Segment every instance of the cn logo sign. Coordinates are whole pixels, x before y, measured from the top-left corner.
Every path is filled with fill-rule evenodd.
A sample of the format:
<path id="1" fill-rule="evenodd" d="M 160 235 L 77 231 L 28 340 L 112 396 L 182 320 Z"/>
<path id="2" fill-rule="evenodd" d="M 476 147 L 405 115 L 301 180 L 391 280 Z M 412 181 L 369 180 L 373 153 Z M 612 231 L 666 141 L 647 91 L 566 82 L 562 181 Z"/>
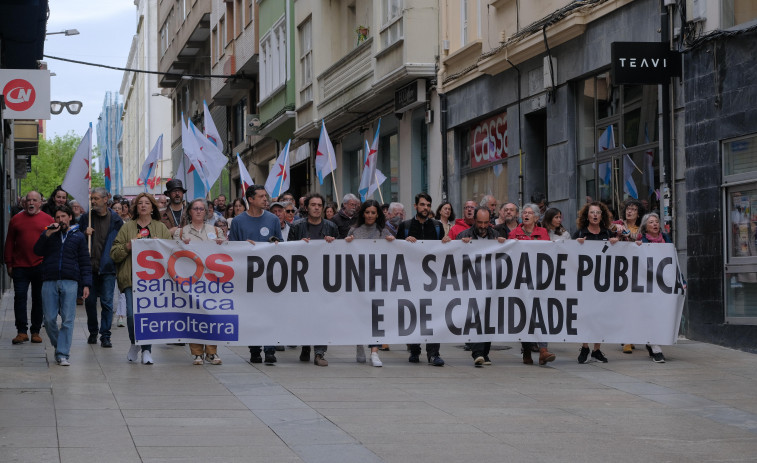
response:
<path id="1" fill-rule="evenodd" d="M 28 109 L 34 104 L 36 97 L 36 92 L 32 84 L 23 79 L 13 79 L 7 83 L 3 89 L 2 94 L 4 95 L 6 105 L 10 110 L 22 112 Z"/>

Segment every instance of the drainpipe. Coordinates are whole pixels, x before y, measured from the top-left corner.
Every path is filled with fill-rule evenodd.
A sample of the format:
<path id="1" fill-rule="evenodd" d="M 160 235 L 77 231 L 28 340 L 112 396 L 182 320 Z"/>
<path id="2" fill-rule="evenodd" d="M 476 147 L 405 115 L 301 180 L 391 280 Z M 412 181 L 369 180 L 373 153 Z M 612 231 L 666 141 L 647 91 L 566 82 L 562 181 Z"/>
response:
<path id="1" fill-rule="evenodd" d="M 672 165 L 671 161 L 673 145 L 671 123 L 672 114 L 671 101 L 671 80 L 661 86 L 662 88 L 661 96 L 662 102 L 662 153 L 661 157 L 662 163 L 661 182 L 662 204 L 662 215 L 665 231 L 671 233 L 673 210 L 673 203 L 671 182 L 674 176 L 671 171 Z M 665 0 L 661 0 L 660 4 L 661 12 L 661 41 L 664 43 L 670 43 L 670 13 L 669 6 L 665 5 Z"/>
<path id="2" fill-rule="evenodd" d="M 524 183 L 523 166 L 522 135 L 521 129 L 522 125 L 521 108 L 521 73 L 518 67 L 506 57 L 506 61 L 517 71 L 517 90 L 518 112 L 519 123 L 518 124 L 518 133 L 519 151 L 518 155 L 519 159 L 519 192 L 518 194 L 519 200 L 518 206 L 519 208 L 523 206 Z"/>
<path id="3" fill-rule="evenodd" d="M 445 93 L 439 93 L 440 101 L 440 121 L 441 141 L 442 163 L 442 197 L 440 203 L 448 201 L 448 161 L 447 156 L 448 152 L 447 131 L 447 98 Z"/>

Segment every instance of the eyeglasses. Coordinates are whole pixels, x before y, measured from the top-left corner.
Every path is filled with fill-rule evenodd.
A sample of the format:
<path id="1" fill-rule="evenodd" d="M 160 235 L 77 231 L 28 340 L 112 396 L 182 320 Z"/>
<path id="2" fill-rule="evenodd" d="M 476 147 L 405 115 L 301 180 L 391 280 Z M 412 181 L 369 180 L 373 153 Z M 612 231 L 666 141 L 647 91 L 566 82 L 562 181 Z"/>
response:
<path id="1" fill-rule="evenodd" d="M 204 208 L 194 207 L 190 209 L 193 211 L 204 212 L 208 209 Z"/>
<path id="2" fill-rule="evenodd" d="M 589 211 L 588 214 L 591 215 L 602 215 L 602 211 Z"/>
<path id="3" fill-rule="evenodd" d="M 295 212 L 295 210 L 291 209 L 293 210 L 286 210 L 285 212 L 289 214 L 294 214 Z"/>
<path id="4" fill-rule="evenodd" d="M 65 107 L 70 114 L 75 115 L 79 113 L 83 105 L 81 101 L 70 101 L 66 102 L 56 101 L 50 101 L 50 112 L 55 115 L 60 114 Z"/>

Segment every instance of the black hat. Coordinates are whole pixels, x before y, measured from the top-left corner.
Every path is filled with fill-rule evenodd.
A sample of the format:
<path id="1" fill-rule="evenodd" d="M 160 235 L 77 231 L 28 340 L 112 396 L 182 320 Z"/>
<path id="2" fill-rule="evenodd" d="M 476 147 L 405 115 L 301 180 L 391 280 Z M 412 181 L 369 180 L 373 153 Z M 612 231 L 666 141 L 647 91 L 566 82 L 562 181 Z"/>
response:
<path id="1" fill-rule="evenodd" d="M 170 192 L 176 189 L 180 189 L 185 194 L 187 190 L 183 188 L 183 185 L 181 180 L 177 179 L 172 179 L 167 182 L 166 187 L 166 191 L 163 193 L 168 196 Z"/>

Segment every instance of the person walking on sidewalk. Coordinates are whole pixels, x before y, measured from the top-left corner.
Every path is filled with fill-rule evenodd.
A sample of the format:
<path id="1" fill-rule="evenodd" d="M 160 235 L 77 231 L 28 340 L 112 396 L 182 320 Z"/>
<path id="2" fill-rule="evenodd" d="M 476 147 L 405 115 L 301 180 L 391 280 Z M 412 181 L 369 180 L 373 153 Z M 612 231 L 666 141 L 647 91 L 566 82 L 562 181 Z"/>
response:
<path id="1" fill-rule="evenodd" d="M 474 226 L 463 231 L 457 234 L 456 240 L 460 240 L 465 243 L 469 243 L 473 240 L 496 240 L 501 244 L 505 242 L 506 238 L 501 236 L 491 225 L 491 210 L 486 206 L 480 206 L 475 210 L 474 217 Z M 484 365 L 491 365 L 491 361 L 489 357 L 491 342 L 475 342 L 470 344 L 471 353 L 474 360 L 474 366 L 481 367 Z"/>
<path id="2" fill-rule="evenodd" d="M 441 223 L 429 217 L 432 205 L 432 199 L 430 195 L 422 192 L 415 195 L 415 203 L 416 215 L 412 218 L 402 222 L 398 225 L 397 230 L 396 237 L 411 243 L 415 243 L 419 240 L 440 240 L 443 242 L 447 242 L 451 241 L 451 236 L 444 236 L 444 232 Z M 434 366 L 444 366 L 445 362 L 440 356 L 440 343 L 426 343 L 426 354 L 428 363 Z M 411 363 L 420 363 L 421 348 L 420 344 L 408 344 L 411 354 L 408 360 Z"/>
<path id="3" fill-rule="evenodd" d="M 128 362 L 136 362 L 141 349 L 142 355 L 142 363 L 146 365 L 153 365 L 153 360 L 151 354 L 151 345 L 136 346 L 135 341 L 135 334 L 133 308 L 132 273 L 132 241 L 136 239 L 171 239 L 172 237 L 165 225 L 160 220 L 159 206 L 151 194 L 139 193 L 134 200 L 132 207 L 132 220 L 123 225 L 117 235 L 111 248 L 110 256 L 117 265 L 117 273 L 116 277 L 119 288 L 125 295 L 127 314 L 127 324 L 131 346 L 127 355 Z"/>
<path id="4" fill-rule="evenodd" d="M 251 185 L 245 192 L 245 197 L 249 205 L 247 211 L 236 216 L 232 222 L 229 235 L 229 241 L 246 241 L 253 245 L 257 242 L 281 241 L 282 237 L 279 219 L 273 214 L 266 210 L 268 199 L 264 185 Z M 249 346 L 250 355 L 250 363 L 264 363 L 261 354 L 261 346 Z M 276 363 L 275 346 L 264 346 L 265 363 L 269 365 Z"/>
<path id="5" fill-rule="evenodd" d="M 204 199 L 199 198 L 190 202 L 187 209 L 188 218 L 185 219 L 188 225 L 178 229 L 174 233 L 174 239 L 183 241 L 186 245 L 192 242 L 207 241 L 214 241 L 218 244 L 223 243 L 226 239 L 224 232 L 212 225 L 206 224 L 204 219 L 208 211 L 208 207 Z M 201 365 L 206 361 L 211 364 L 216 365 L 221 365 L 222 361 L 220 357 L 217 353 L 217 345 L 194 343 L 189 343 L 191 353 L 194 365 Z"/>
<path id="6" fill-rule="evenodd" d="M 42 201 L 41 194 L 36 191 L 29 191 L 26 196 L 24 210 L 13 216 L 10 220 L 5 245 L 5 263 L 8 274 L 13 279 L 14 291 L 14 311 L 17 334 L 12 340 L 12 344 L 19 344 L 29 340 L 27 310 L 27 296 L 30 285 L 32 290 L 31 319 L 31 342 L 36 343 L 41 343 L 40 331 L 43 321 L 42 298 L 42 279 L 41 270 L 42 258 L 34 253 L 33 249 L 39 237 L 39 233 L 47 227 L 54 220 L 51 216 L 41 211 Z"/>
<path id="7" fill-rule="evenodd" d="M 318 193 L 310 193 L 305 198 L 304 204 L 307 211 L 307 217 L 293 223 L 289 232 L 288 241 L 304 240 L 309 243 L 312 240 L 323 240 L 327 243 L 333 242 L 339 235 L 338 227 L 332 222 L 323 218 L 323 210 L 325 203 L 324 197 Z M 327 345 L 315 345 L 313 348 L 315 354 L 314 359 L 314 364 L 318 366 L 328 366 L 328 362 L 325 358 L 325 354 L 327 350 Z M 309 361 L 310 355 L 310 346 L 302 346 L 300 357 L 300 361 Z"/>
<path id="8" fill-rule="evenodd" d="M 113 294 L 115 287 L 116 266 L 110 256 L 111 247 L 123 223 L 121 217 L 107 207 L 108 193 L 104 187 L 97 187 L 92 190 L 91 197 L 91 210 L 81 216 L 80 228 L 86 229 L 85 234 L 91 237 L 91 245 L 90 252 L 91 258 L 93 287 L 89 297 L 85 299 L 85 306 L 87 317 L 87 324 L 89 332 L 88 344 L 96 344 L 99 331 L 101 347 L 106 348 L 111 348 L 111 327 L 113 319 Z M 101 319 L 98 327 L 97 302 L 100 298 L 101 314 Z"/>
<path id="9" fill-rule="evenodd" d="M 60 366 L 68 366 L 73 333 L 78 287 L 82 285 L 82 294 L 85 299 L 89 296 L 92 280 L 90 257 L 85 236 L 79 230 L 78 225 L 71 225 L 73 218 L 73 211 L 68 205 L 56 206 L 55 219 L 39 237 L 34 247 L 34 252 L 43 258 L 42 267 L 42 298 L 45 328 L 51 343 L 55 349 L 55 359 Z M 57 318 L 60 313 L 61 325 L 59 330 Z"/>
<path id="10" fill-rule="evenodd" d="M 357 218 L 356 225 L 348 231 L 345 242 L 351 242 L 355 239 L 370 239 L 377 240 L 383 238 L 390 242 L 394 241 L 395 237 L 386 227 L 386 220 L 379 203 L 372 199 L 367 199 L 361 206 L 357 214 Z M 377 352 L 381 346 L 377 344 L 370 346 L 371 352 L 370 356 L 373 367 L 381 367 L 382 363 Z M 366 360 L 365 353 L 363 345 L 356 345 L 356 361 L 363 364 Z"/>

